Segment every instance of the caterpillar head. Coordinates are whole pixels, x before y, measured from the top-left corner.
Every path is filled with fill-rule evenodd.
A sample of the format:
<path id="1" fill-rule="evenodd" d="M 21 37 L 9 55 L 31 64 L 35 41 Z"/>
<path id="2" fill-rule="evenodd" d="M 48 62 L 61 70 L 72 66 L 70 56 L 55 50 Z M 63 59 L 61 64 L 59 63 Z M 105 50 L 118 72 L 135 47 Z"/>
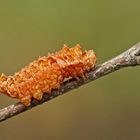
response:
<path id="1" fill-rule="evenodd" d="M 78 43 L 75 47 L 71 48 L 70 48 L 65 45 L 64 46 L 62 50 L 53 55 L 50 55 L 57 61 L 57 65 L 58 63 L 60 67 L 64 67 L 72 65 L 82 64 L 90 68 L 94 67 L 94 66 L 96 62 L 96 56 L 93 50 L 83 51 L 80 45 Z"/>

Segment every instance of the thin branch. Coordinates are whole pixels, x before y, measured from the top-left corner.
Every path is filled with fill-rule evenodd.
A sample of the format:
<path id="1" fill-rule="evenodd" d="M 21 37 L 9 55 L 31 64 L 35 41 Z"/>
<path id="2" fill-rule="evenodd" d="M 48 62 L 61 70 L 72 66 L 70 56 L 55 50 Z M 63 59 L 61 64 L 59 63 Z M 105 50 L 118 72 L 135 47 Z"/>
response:
<path id="1" fill-rule="evenodd" d="M 51 91 L 51 94 L 44 94 L 44 95 L 41 101 L 33 100 L 30 106 L 28 107 L 26 107 L 21 103 L 20 102 L 9 106 L 4 108 L 0 110 L 0 121 L 3 121 L 14 116 L 23 112 L 31 109 L 36 106 L 53 99 L 54 98 L 58 96 L 62 95 L 67 92 L 73 89 L 75 89 L 83 85 L 92 81 L 108 74 L 115 71 L 120 69 L 124 67 L 140 65 L 140 43 L 138 43 L 123 53 L 112 59 L 98 66 L 86 74 L 86 78 L 84 79 L 81 78 L 77 81 L 76 79 L 72 79 L 68 81 L 64 82 L 60 89 Z"/>

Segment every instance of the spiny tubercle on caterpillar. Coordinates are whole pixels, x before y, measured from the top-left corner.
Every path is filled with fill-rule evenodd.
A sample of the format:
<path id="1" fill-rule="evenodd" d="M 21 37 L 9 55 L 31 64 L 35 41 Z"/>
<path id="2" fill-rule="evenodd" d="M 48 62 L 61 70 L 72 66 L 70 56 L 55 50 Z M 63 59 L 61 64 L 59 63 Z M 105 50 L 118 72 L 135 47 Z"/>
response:
<path id="1" fill-rule="evenodd" d="M 48 56 L 39 57 L 39 59 L 34 61 L 20 71 L 16 73 L 12 76 L 6 76 L 5 74 L 1 74 L 0 79 L 0 92 L 5 94 L 13 98 L 15 98 L 20 99 L 20 100 L 25 106 L 29 106 L 31 103 L 32 98 L 34 98 L 38 100 L 42 100 L 43 93 L 51 93 L 52 88 L 53 89 L 58 89 L 66 78 L 70 78 L 71 77 L 73 78 L 84 77 L 86 72 L 88 71 L 95 66 L 96 60 L 96 56 L 93 50 L 86 51 L 82 51 L 82 50 L 79 44 L 72 48 L 70 48 L 65 45 L 64 45 L 63 49 L 58 52 L 54 53 L 48 54 Z"/>

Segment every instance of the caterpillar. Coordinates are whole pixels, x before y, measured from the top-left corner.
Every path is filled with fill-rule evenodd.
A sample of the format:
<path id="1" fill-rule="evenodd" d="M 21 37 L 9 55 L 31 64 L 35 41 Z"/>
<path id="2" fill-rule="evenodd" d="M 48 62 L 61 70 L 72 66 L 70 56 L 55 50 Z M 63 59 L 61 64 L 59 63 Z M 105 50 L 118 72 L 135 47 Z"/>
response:
<path id="1" fill-rule="evenodd" d="M 29 106 L 31 103 L 32 98 L 36 99 L 37 100 L 41 100 L 44 93 L 46 93 L 50 94 L 53 89 L 58 89 L 64 81 L 65 79 L 69 78 L 73 78 L 84 77 L 86 72 L 88 71 L 95 66 L 96 62 L 96 56 L 93 50 L 83 51 L 80 45 L 78 43 L 75 47 L 71 48 L 70 48 L 65 45 L 64 46 L 59 52 L 54 53 L 50 53 L 49 52 L 47 56 L 40 57 L 36 60 L 32 62 L 27 66 L 26 67 L 21 69 L 21 71 L 17 72 L 12 76 L 6 76 L 3 72 L 0 76 L 0 92 L 9 96 L 13 98 L 16 98 L 20 100 L 25 106 Z"/>

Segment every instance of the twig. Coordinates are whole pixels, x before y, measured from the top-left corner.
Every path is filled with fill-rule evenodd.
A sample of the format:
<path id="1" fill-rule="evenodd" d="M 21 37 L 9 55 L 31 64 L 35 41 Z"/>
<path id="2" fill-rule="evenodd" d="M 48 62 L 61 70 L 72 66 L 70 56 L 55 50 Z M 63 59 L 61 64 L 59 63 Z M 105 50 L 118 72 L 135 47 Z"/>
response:
<path id="1" fill-rule="evenodd" d="M 9 106 L 4 108 L 0 110 L 0 121 L 3 121 L 7 119 L 23 112 L 31 109 L 36 106 L 53 99 L 54 98 L 58 96 L 62 95 L 67 92 L 73 89 L 75 89 L 85 84 L 101 77 L 105 75 L 120 69 L 124 67 L 140 65 L 140 43 L 138 43 L 123 53 L 112 59 L 98 66 L 86 74 L 86 78 L 84 79 L 80 78 L 78 82 L 76 79 L 72 79 L 63 83 L 63 84 L 59 90 L 53 90 L 51 94 L 44 94 L 44 95 L 41 101 L 33 100 L 30 106 L 28 107 L 26 107 L 21 103 L 20 102 Z"/>

